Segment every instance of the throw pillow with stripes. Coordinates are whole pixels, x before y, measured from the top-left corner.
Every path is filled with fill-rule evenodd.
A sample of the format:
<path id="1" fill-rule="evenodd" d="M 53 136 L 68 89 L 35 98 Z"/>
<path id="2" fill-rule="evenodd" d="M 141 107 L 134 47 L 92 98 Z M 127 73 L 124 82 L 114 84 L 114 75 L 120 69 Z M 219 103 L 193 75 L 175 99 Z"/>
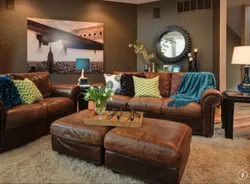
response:
<path id="1" fill-rule="evenodd" d="M 134 85 L 135 93 L 135 97 L 156 97 L 161 98 L 160 92 L 159 89 L 159 76 L 158 76 L 154 78 L 149 79 L 141 78 L 134 76 L 133 75 Z"/>
<path id="2" fill-rule="evenodd" d="M 28 79 L 27 78 L 23 80 L 13 80 L 14 84 L 16 87 L 18 91 L 21 98 L 22 104 L 31 104 L 42 99 L 43 97 L 41 93 L 34 83 Z"/>

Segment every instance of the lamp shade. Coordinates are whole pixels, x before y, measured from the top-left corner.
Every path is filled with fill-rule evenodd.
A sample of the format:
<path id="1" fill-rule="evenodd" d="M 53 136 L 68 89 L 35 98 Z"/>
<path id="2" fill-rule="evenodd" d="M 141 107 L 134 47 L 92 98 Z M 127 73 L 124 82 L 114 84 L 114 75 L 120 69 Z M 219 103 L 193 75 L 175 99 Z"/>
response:
<path id="1" fill-rule="evenodd" d="M 90 65 L 90 59 L 84 58 L 76 58 L 76 69 L 81 70 L 88 70 Z"/>
<path id="2" fill-rule="evenodd" d="M 233 55 L 232 60 L 232 64 L 241 64 L 246 65 L 244 64 L 249 65 L 250 63 L 250 46 L 237 46 L 239 47 L 234 47 Z"/>

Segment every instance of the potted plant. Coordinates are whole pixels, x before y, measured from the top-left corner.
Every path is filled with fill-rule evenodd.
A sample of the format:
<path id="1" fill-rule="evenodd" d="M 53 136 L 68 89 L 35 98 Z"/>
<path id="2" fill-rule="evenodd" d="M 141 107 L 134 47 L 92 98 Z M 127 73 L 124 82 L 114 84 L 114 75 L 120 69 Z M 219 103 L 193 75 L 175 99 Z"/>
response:
<path id="1" fill-rule="evenodd" d="M 99 86 L 98 88 L 92 86 L 88 89 L 86 89 L 86 91 L 85 95 L 84 100 L 89 101 L 93 101 L 95 105 L 95 111 L 101 118 L 101 115 L 105 112 L 106 108 L 107 101 L 110 100 L 112 101 L 113 100 L 112 97 L 114 94 L 111 88 L 108 88 Z"/>
<path id="2" fill-rule="evenodd" d="M 144 63 L 144 67 L 145 71 L 154 72 L 155 72 L 154 66 L 156 65 L 154 64 L 153 59 L 155 58 L 155 54 L 153 53 L 148 53 L 148 52 L 144 46 L 140 41 L 136 40 L 133 44 L 128 44 L 129 48 L 133 48 L 135 53 L 135 54 L 139 55 L 141 59 Z M 151 69 L 152 66 L 152 71 Z"/>

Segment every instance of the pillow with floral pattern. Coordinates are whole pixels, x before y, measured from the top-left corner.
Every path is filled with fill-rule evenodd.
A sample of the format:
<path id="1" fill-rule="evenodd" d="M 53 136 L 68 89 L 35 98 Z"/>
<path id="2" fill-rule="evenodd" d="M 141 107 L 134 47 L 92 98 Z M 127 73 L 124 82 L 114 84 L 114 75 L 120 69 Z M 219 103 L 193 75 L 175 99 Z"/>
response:
<path id="1" fill-rule="evenodd" d="M 104 74 L 105 79 L 106 83 L 106 87 L 111 88 L 114 93 L 119 94 L 121 89 L 120 82 L 121 75 L 114 75 L 108 74 Z"/>

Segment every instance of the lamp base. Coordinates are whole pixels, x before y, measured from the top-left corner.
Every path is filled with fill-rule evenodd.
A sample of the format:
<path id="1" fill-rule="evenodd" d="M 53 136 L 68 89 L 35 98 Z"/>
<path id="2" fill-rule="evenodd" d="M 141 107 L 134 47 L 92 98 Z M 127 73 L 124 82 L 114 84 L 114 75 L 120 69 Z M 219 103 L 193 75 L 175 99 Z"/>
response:
<path id="1" fill-rule="evenodd" d="M 82 70 L 81 76 L 78 80 L 78 85 L 82 87 L 89 87 L 90 85 L 88 80 L 89 79 L 85 77 L 84 74 L 84 70 Z"/>
<path id="2" fill-rule="evenodd" d="M 250 87 L 249 72 L 249 67 L 248 65 L 244 67 L 245 71 L 244 79 L 243 79 L 242 83 L 238 85 L 238 90 L 243 93 L 244 96 L 249 96 L 250 94 Z"/>
<path id="3" fill-rule="evenodd" d="M 238 86 L 238 90 L 242 93 L 243 93 L 244 96 L 250 96 L 250 85 L 243 84 L 239 84 Z"/>
<path id="4" fill-rule="evenodd" d="M 89 87 L 90 86 L 89 82 L 87 78 L 79 78 L 78 81 L 78 85 L 82 87 Z"/>

